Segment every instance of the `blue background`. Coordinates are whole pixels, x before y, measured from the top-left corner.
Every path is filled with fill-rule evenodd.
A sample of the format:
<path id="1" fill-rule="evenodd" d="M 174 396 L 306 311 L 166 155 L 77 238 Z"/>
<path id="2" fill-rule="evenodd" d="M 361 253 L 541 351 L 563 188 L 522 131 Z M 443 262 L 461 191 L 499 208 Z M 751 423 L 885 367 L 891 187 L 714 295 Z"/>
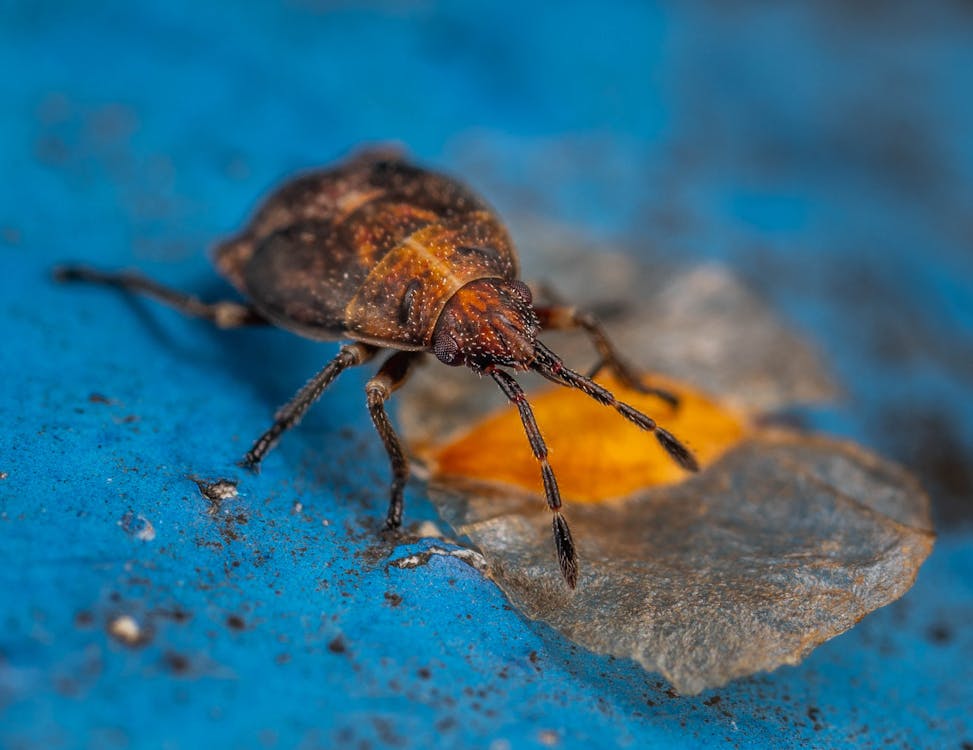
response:
<path id="1" fill-rule="evenodd" d="M 361 5 L 310 1 L 286 3 L 0 3 L 0 196 L 0 424 L 0 747 L 472 747 L 589 746 L 866 746 L 968 747 L 973 741 L 973 400 L 973 14 L 966 3 L 798 3 L 576 4 L 377 2 Z M 491 584 L 456 559 L 436 557 L 419 570 L 388 569 L 374 532 L 384 512 L 388 466 L 363 409 L 363 373 L 349 373 L 223 508 L 213 512 L 187 475 L 241 476 L 234 463 L 273 412 L 334 350 L 272 330 L 218 332 L 159 307 L 99 289 L 56 287 L 48 268 L 64 259 L 137 269 L 211 298 L 226 294 L 203 251 L 236 227 L 267 188 L 295 170 L 332 161 L 359 143 L 398 140 L 420 159 L 469 178 L 517 228 L 539 218 L 624 247 L 645 261 L 726 262 L 816 344 L 843 383 L 846 397 L 829 409 L 794 409 L 793 420 L 851 438 L 914 468 L 933 496 L 940 541 L 910 594 L 816 651 L 804 664 L 685 699 L 631 663 L 589 655 L 514 613 Z M 150 637 L 141 648 L 126 647 L 107 636 L 106 622 L 122 612 L 136 616 Z M 435 518 L 418 483 L 408 490 L 407 520 Z M 155 540 L 138 540 L 139 515 L 153 524 Z"/>

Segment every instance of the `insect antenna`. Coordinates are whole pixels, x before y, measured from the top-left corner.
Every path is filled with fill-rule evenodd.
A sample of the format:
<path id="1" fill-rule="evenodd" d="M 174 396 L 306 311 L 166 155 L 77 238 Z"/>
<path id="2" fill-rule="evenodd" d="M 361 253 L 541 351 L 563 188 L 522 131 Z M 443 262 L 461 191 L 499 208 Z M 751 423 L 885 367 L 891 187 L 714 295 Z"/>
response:
<path id="1" fill-rule="evenodd" d="M 560 511 L 561 499 L 555 475 L 548 461 L 548 451 L 525 393 L 517 381 L 508 373 L 495 367 L 485 369 L 495 381 L 511 403 L 517 407 L 532 451 L 541 466 L 541 471 L 547 503 L 553 514 L 553 532 L 559 565 L 563 576 L 569 586 L 574 589 L 577 583 L 579 569 L 574 543 L 567 523 Z"/>
<path id="2" fill-rule="evenodd" d="M 616 399 L 612 393 L 589 378 L 567 367 L 558 356 L 539 341 L 535 341 L 535 358 L 530 367 L 547 379 L 555 383 L 580 390 L 603 405 L 610 406 L 626 419 L 642 429 L 653 433 L 660 444 L 678 465 L 689 471 L 696 472 L 699 468 L 696 458 L 677 438 L 660 426 L 651 418 L 631 406 Z"/>

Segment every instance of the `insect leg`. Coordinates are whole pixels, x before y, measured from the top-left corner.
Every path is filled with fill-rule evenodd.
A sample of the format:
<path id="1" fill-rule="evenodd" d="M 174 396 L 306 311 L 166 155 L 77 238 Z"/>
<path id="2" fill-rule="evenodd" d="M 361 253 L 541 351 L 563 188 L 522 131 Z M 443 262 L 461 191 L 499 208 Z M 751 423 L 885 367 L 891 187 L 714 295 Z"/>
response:
<path id="1" fill-rule="evenodd" d="M 257 439 L 240 464 L 254 471 L 258 471 L 260 462 L 273 447 L 284 432 L 297 424 L 309 408 L 342 371 L 352 366 L 363 364 L 372 358 L 378 350 L 376 347 L 360 343 L 352 343 L 342 347 L 334 358 L 301 388 L 293 398 L 276 412 L 274 424 Z"/>
<path id="2" fill-rule="evenodd" d="M 270 322 L 250 305 L 229 301 L 206 303 L 191 295 L 167 287 L 139 274 L 128 272 L 108 273 L 82 266 L 62 266 L 54 269 L 53 274 L 58 282 L 77 281 L 113 286 L 120 289 L 142 293 L 163 303 L 187 315 L 208 320 L 221 328 L 233 328 L 252 325 L 266 325 Z"/>
<path id="3" fill-rule="evenodd" d="M 600 403 L 613 408 L 622 416 L 642 429 L 653 433 L 662 446 L 678 465 L 690 471 L 698 471 L 698 464 L 692 453 L 668 431 L 657 425 L 654 420 L 631 406 L 620 401 L 609 391 L 589 378 L 568 368 L 559 357 L 538 340 L 535 344 L 535 359 L 531 365 L 532 369 L 553 382 L 580 390 Z"/>
<path id="4" fill-rule="evenodd" d="M 540 464 L 545 493 L 548 505 L 553 514 L 553 531 L 559 565 L 563 576 L 571 589 L 576 586 L 579 571 L 577 557 L 571 534 L 567 523 L 560 511 L 561 502 L 557 481 L 548 461 L 548 451 L 533 414 L 525 393 L 517 381 L 508 373 L 494 367 L 488 367 L 487 371 L 510 401 L 517 407 L 529 442 L 534 455 Z"/>
<path id="5" fill-rule="evenodd" d="M 626 387 L 641 392 L 655 395 L 673 406 L 678 405 L 678 398 L 667 390 L 645 385 L 637 371 L 620 356 L 597 318 L 589 312 L 571 306 L 553 305 L 534 307 L 543 328 L 555 330 L 569 330 L 582 329 L 589 336 L 599 355 L 599 361 L 588 375 L 591 379 L 606 365 Z"/>
<path id="6" fill-rule="evenodd" d="M 373 378 L 369 380 L 365 387 L 368 407 L 373 423 L 386 449 L 391 463 L 392 481 L 386 526 L 391 529 L 398 528 L 401 524 L 403 509 L 403 493 L 409 474 L 408 461 L 386 411 L 384 405 L 394 391 L 398 389 L 407 379 L 412 365 L 421 353 L 409 351 L 400 351 L 390 356 Z"/>

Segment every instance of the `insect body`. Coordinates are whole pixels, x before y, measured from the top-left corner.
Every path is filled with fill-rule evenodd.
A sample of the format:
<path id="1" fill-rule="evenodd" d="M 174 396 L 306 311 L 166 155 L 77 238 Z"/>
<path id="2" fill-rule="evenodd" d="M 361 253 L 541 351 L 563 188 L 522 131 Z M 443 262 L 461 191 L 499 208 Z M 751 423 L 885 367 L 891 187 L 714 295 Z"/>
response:
<path id="1" fill-rule="evenodd" d="M 242 462 L 254 470 L 284 432 L 295 424 L 343 369 L 369 361 L 382 349 L 394 350 L 366 386 L 368 410 L 390 458 L 393 475 L 387 525 L 393 529 L 401 524 L 404 487 L 408 476 L 408 463 L 384 406 L 389 396 L 404 382 L 417 358 L 432 352 L 441 362 L 490 376 L 519 411 L 533 454 L 538 460 L 547 502 L 552 512 L 557 557 L 565 581 L 574 588 L 578 574 L 577 557 L 545 445 L 524 392 L 509 371 L 532 370 L 559 384 L 580 390 L 652 433 L 678 464 L 695 472 L 696 459 L 682 444 L 649 417 L 617 399 L 589 377 L 570 369 L 536 337 L 541 328 L 581 328 L 591 336 L 602 360 L 627 386 L 650 391 L 620 358 L 594 317 L 570 307 L 535 305 L 529 288 L 519 279 L 518 257 L 504 227 L 486 203 L 455 180 L 417 167 L 390 153 L 364 152 L 335 167 L 300 177 L 279 188 L 260 208 L 240 234 L 216 248 L 215 264 L 249 301 L 205 303 L 134 274 L 108 274 L 81 267 L 64 267 L 55 272 L 59 279 L 101 282 L 146 293 L 187 313 L 209 319 L 223 328 L 269 323 L 314 339 L 351 341 L 277 413 L 274 423 L 253 445 Z M 664 391 L 654 391 L 667 400 L 675 400 Z"/>

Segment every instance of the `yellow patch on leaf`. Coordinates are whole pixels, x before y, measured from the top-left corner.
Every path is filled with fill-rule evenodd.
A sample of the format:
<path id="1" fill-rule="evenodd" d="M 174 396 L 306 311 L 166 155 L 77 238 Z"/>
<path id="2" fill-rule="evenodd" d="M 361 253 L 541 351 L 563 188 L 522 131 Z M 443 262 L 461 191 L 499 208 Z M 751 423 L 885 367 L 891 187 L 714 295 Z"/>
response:
<path id="1" fill-rule="evenodd" d="M 643 488 L 677 482 L 688 476 L 660 446 L 654 436 L 627 421 L 613 409 L 602 405 L 579 391 L 563 387 L 552 387 L 529 396 L 537 422 L 549 449 L 549 459 L 557 477 L 562 497 L 573 502 L 599 502 L 628 495 Z M 434 477 L 458 477 L 517 486 L 543 495 L 539 465 L 531 452 L 516 408 L 511 405 L 489 415 L 454 440 L 431 448 L 426 455 Z M 629 390 L 609 376 L 597 379 L 618 398 L 653 418 L 688 447 L 703 468 L 745 437 L 749 430 L 745 416 L 682 384 L 653 378 L 653 385 L 666 388 L 679 397 L 681 403 L 675 409 L 657 397 Z"/>

